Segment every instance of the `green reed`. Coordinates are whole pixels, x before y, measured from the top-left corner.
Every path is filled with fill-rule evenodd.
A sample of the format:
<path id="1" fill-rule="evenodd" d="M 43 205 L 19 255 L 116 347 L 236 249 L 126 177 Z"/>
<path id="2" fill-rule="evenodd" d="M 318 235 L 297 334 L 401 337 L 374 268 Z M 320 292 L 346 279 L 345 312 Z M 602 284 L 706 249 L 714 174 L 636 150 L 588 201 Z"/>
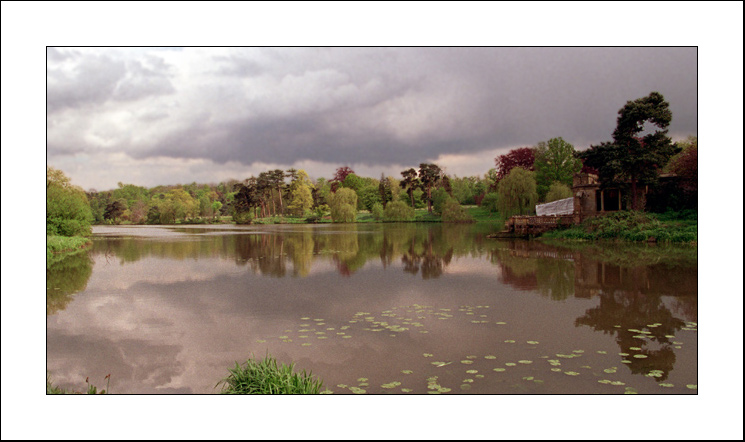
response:
<path id="1" fill-rule="evenodd" d="M 275 359 L 268 355 L 262 360 L 248 359 L 245 364 L 236 364 L 234 368 L 228 370 L 231 375 L 217 383 L 216 387 L 222 384 L 221 393 L 226 394 L 319 394 L 323 384 L 321 380 L 313 378 L 312 374 L 304 370 L 298 373 L 294 372 L 294 363 L 289 365 L 279 365 Z"/>

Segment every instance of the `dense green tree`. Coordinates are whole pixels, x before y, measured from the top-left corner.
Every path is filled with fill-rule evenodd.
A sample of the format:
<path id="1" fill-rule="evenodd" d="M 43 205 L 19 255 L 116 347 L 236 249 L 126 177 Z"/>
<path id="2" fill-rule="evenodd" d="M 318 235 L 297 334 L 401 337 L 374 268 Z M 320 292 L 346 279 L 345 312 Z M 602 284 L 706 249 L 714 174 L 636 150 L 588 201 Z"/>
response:
<path id="1" fill-rule="evenodd" d="M 284 191 L 285 183 L 285 172 L 280 169 L 275 169 L 269 173 L 269 179 L 272 184 L 277 191 L 280 205 L 280 213 L 284 214 L 284 208 L 282 195 Z M 307 179 L 307 173 L 306 176 Z"/>
<path id="2" fill-rule="evenodd" d="M 108 204 L 105 210 L 104 215 L 104 219 L 112 222 L 116 224 L 128 209 L 127 204 L 125 199 L 119 198 L 120 199 L 115 199 Z"/>
<path id="3" fill-rule="evenodd" d="M 404 193 L 404 189 L 400 185 L 400 180 L 397 179 L 391 176 L 388 176 L 387 179 L 390 185 L 391 197 L 390 201 L 397 201 L 401 199 Z"/>
<path id="4" fill-rule="evenodd" d="M 374 204 L 371 210 L 372 215 L 375 220 L 380 221 L 384 218 L 384 208 L 382 204 L 378 202 Z"/>
<path id="5" fill-rule="evenodd" d="M 428 212 L 432 213 L 432 190 L 442 177 L 442 171 L 439 166 L 431 163 L 421 163 L 419 169 L 418 176 L 422 184 L 422 188 L 426 191 L 426 195 L 428 207 Z"/>
<path id="6" fill-rule="evenodd" d="M 297 171 L 297 177 L 290 186 L 290 203 L 287 208 L 295 215 L 300 216 L 304 215 L 306 211 L 310 211 L 313 206 L 312 187 L 313 185 L 305 171 L 301 169 Z"/>
<path id="7" fill-rule="evenodd" d="M 417 170 L 411 168 L 401 172 L 403 179 L 400 183 L 401 188 L 405 189 L 410 198 L 411 202 L 411 207 L 414 208 L 415 207 L 414 196 L 414 191 L 420 187 L 421 183 L 418 178 Z"/>
<path id="8" fill-rule="evenodd" d="M 539 200 L 544 200 L 551 185 L 556 182 L 562 183 L 571 188 L 574 175 L 580 171 L 582 167 L 582 161 L 576 157 L 575 147 L 559 137 L 553 138 L 546 142 L 539 143 L 535 150 L 535 159 L 534 166 Z"/>
<path id="9" fill-rule="evenodd" d="M 442 221 L 446 223 L 468 223 L 473 222 L 473 218 L 468 214 L 454 198 L 450 197 L 445 201 L 443 206 L 442 213 Z"/>
<path id="10" fill-rule="evenodd" d="M 93 217 L 86 193 L 80 187 L 72 185 L 69 178 L 60 170 L 47 166 L 46 209 L 47 235 L 74 236 L 86 236 L 90 234 Z"/>
<path id="11" fill-rule="evenodd" d="M 443 209 L 446 202 L 454 198 L 448 194 L 444 188 L 440 187 L 440 188 L 435 189 L 432 195 L 433 210 L 437 215 L 441 215 Z"/>
<path id="12" fill-rule="evenodd" d="M 144 187 L 133 185 L 135 184 L 124 184 L 120 182 L 116 184 L 118 187 L 112 191 L 112 195 L 113 199 L 122 199 L 126 202 L 126 206 L 129 208 L 133 207 L 137 201 L 141 201 L 145 203 L 148 203 L 150 199 L 150 193 L 148 189 Z M 193 186 L 197 186 L 195 182 Z"/>
<path id="13" fill-rule="evenodd" d="M 220 211 L 224 204 L 217 200 L 212 202 L 213 215 L 214 219 L 220 216 Z"/>
<path id="14" fill-rule="evenodd" d="M 388 204 L 384 210 L 384 218 L 389 221 L 412 221 L 415 217 L 415 212 L 413 207 L 408 207 L 405 202 L 398 200 L 400 201 L 394 201 Z"/>
<path id="15" fill-rule="evenodd" d="M 371 185 L 366 185 L 357 191 L 358 197 L 358 209 L 363 210 L 372 210 L 372 206 L 377 203 L 382 203 L 380 194 L 379 190 L 379 186 Z"/>
<path id="16" fill-rule="evenodd" d="M 497 187 L 498 201 L 498 207 L 500 212 L 506 216 L 515 215 L 525 215 L 533 213 L 535 204 L 538 198 L 536 188 L 534 173 L 526 170 L 521 167 L 517 167 L 512 169 L 508 175 L 500 181 Z"/>
<path id="17" fill-rule="evenodd" d="M 365 186 L 363 179 L 354 173 L 349 173 L 341 183 L 341 187 L 350 189 L 357 192 Z"/>
<path id="18" fill-rule="evenodd" d="M 332 195 L 329 200 L 329 204 L 331 212 L 332 221 L 344 223 L 355 222 L 356 219 L 357 195 L 352 189 L 346 188 L 341 188 Z"/>
<path id="19" fill-rule="evenodd" d="M 378 189 L 383 208 L 387 205 L 388 202 L 392 200 L 393 196 L 391 188 L 391 182 L 385 176 L 382 172 Z"/>
<path id="20" fill-rule="evenodd" d="M 159 201 L 159 207 L 161 214 L 161 223 L 166 224 L 172 224 L 182 220 L 186 220 L 197 216 L 199 209 L 199 203 L 186 191 L 182 188 L 178 188 L 170 191 L 166 194 L 164 199 Z"/>
<path id="21" fill-rule="evenodd" d="M 677 151 L 667 134 L 672 115 L 668 104 L 660 93 L 654 91 L 646 97 L 627 102 L 618 112 L 617 125 L 613 133 L 613 141 L 591 146 L 588 150 L 578 154 L 585 165 L 598 170 L 601 183 L 604 187 L 614 186 L 623 187 L 630 181 L 632 200 L 632 209 L 637 210 L 637 185 L 642 184 L 655 184 L 660 171 Z M 652 126 L 656 126 L 657 130 L 651 131 Z"/>
<path id="22" fill-rule="evenodd" d="M 481 207 L 486 209 L 490 212 L 499 212 L 499 195 L 495 192 L 490 192 L 485 194 L 485 195 L 481 202 Z"/>
<path id="23" fill-rule="evenodd" d="M 550 202 L 572 197 L 572 191 L 570 187 L 563 183 L 555 182 L 551 184 L 545 198 L 545 202 Z"/>

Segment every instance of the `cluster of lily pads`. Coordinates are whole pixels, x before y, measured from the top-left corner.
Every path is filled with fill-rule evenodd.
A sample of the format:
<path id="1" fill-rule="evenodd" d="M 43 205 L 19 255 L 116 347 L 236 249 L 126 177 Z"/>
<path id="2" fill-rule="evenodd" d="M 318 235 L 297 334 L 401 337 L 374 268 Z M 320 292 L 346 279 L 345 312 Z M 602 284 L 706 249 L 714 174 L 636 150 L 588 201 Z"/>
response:
<path id="1" fill-rule="evenodd" d="M 300 327 L 296 333 L 286 329 L 285 334 L 277 338 L 283 343 L 290 343 L 300 339 L 302 347 L 313 345 L 308 341 L 312 338 L 319 340 L 331 338 L 348 339 L 361 332 L 386 333 L 393 338 L 402 333 L 428 333 L 424 321 L 428 319 L 448 320 L 462 314 L 474 324 L 493 323 L 499 326 L 508 325 L 503 321 L 490 321 L 484 311 L 490 306 L 461 306 L 457 309 L 443 308 L 416 304 L 383 311 L 377 316 L 369 312 L 357 312 L 343 325 L 327 324 L 325 319 L 302 317 Z M 527 382 L 531 385 L 544 384 L 544 379 L 537 378 L 534 373 L 545 365 L 529 358 L 503 362 L 497 366 L 483 368 L 485 364 L 493 364 L 499 358 L 491 353 L 481 358 L 475 355 L 466 355 L 459 359 L 447 360 L 435 358 L 433 353 L 423 353 L 423 358 L 431 358 L 432 370 L 437 370 L 455 363 L 465 365 L 459 389 L 465 391 L 486 377 L 486 373 L 502 373 L 522 367 L 534 367 L 526 374 L 524 369 L 516 372 L 521 382 Z M 619 371 L 617 365 L 598 368 L 579 364 L 586 351 L 579 349 L 569 351 L 556 353 L 552 356 L 545 354 L 533 359 L 545 360 L 549 371 L 580 379 L 591 375 L 600 384 L 624 388 L 624 394 L 634 394 L 638 391 L 621 380 L 611 378 Z M 399 380 L 389 380 L 373 388 L 377 391 L 411 393 L 421 381 L 421 377 L 413 376 L 407 386 Z M 420 376 L 426 376 L 426 390 L 428 394 L 450 393 L 454 388 L 442 386 L 438 376 L 424 371 Z M 355 394 L 366 394 L 370 388 L 369 378 L 357 378 L 357 385 L 338 384 L 337 387 Z M 630 364 L 632 359 L 648 358 L 641 345 L 628 348 L 631 353 L 623 352 L 617 353 L 622 364 Z M 627 329 L 635 338 L 644 339 L 655 338 L 653 330 L 662 324 L 654 323 L 638 329 Z M 660 387 L 667 388 L 675 387 L 671 382 L 659 382 L 666 374 L 663 370 L 650 369 L 644 376 L 658 381 Z M 518 341 L 514 339 L 504 339 L 503 344 L 516 344 L 532 350 L 540 350 L 540 342 L 536 340 Z M 682 331 L 696 331 L 697 323 L 687 322 Z M 445 370 L 451 378 L 457 370 L 452 366 Z M 614 356 L 606 350 L 596 350 L 596 354 Z M 406 376 L 414 374 L 413 370 L 405 369 L 400 372 Z M 684 342 L 672 341 L 676 348 L 681 348 Z M 687 384 L 688 389 L 697 390 L 696 384 Z M 663 335 L 668 339 L 675 339 L 674 335 Z M 327 394 L 334 393 L 327 388 L 323 393 Z M 265 338 L 256 342 L 268 342 Z"/>

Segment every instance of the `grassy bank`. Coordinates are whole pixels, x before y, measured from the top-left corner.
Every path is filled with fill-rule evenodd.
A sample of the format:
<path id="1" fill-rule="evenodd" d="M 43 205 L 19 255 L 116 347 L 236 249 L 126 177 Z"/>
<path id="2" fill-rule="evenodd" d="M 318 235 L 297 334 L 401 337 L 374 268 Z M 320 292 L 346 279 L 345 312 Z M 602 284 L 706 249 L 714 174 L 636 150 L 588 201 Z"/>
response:
<path id="1" fill-rule="evenodd" d="M 551 231 L 543 234 L 540 238 L 582 241 L 611 240 L 616 241 L 639 242 L 676 243 L 697 244 L 697 213 L 690 211 L 678 213 L 654 214 L 631 211 L 621 211 L 586 220 L 581 224 L 567 229 Z"/>
<path id="2" fill-rule="evenodd" d="M 47 267 L 52 262 L 60 258 L 66 254 L 77 252 L 86 248 L 92 244 L 92 242 L 89 238 L 76 236 L 71 237 L 47 235 L 46 247 Z"/>

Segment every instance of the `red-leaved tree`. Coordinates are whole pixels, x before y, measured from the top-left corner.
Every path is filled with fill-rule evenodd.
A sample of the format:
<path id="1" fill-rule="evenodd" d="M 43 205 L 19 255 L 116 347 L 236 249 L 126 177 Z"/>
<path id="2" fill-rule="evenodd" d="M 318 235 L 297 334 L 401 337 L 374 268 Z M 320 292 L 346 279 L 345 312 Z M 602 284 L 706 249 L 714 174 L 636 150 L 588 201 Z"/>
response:
<path id="1" fill-rule="evenodd" d="M 523 147 L 509 151 L 507 154 L 496 157 L 495 161 L 497 173 L 496 182 L 501 181 L 504 177 L 508 175 L 511 170 L 516 167 L 520 167 L 533 172 L 535 158 L 534 149 L 530 147 Z"/>
<path id="2" fill-rule="evenodd" d="M 336 171 L 334 176 L 331 181 L 335 181 L 340 183 L 344 181 L 349 174 L 355 173 L 354 170 L 347 166 L 343 166 L 345 167 L 339 167 Z"/>

